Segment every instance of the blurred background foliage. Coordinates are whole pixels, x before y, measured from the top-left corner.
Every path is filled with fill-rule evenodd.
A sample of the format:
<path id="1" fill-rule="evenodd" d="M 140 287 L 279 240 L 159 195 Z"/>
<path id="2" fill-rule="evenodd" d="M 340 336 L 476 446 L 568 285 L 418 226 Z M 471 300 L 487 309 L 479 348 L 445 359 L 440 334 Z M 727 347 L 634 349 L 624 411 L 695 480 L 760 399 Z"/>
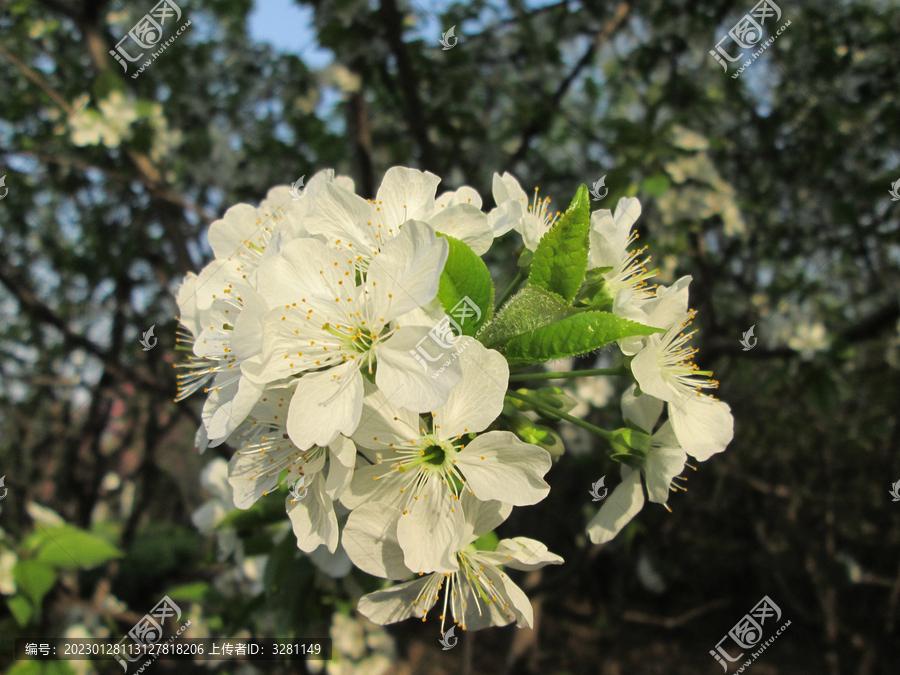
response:
<path id="1" fill-rule="evenodd" d="M 153 3 L 82 0 L 0 0 L 0 170 L 9 193 L 0 202 L 0 471 L 8 491 L 0 506 L 0 664 L 10 673 L 119 672 L 115 662 L 45 664 L 11 660 L 13 637 L 102 636 L 117 640 L 166 593 L 192 618 L 191 636 L 335 636 L 334 673 L 718 673 L 709 651 L 764 594 L 779 604 L 792 626 L 753 665 L 756 673 L 896 674 L 900 650 L 900 509 L 887 492 L 900 475 L 898 241 L 900 206 L 887 191 L 899 177 L 900 5 L 880 1 L 781 0 L 788 29 L 736 80 L 707 53 L 752 3 L 719 0 L 611 2 L 320 0 L 289 5 L 241 0 L 180 1 L 187 29 L 135 80 L 107 53 Z M 584 538 L 590 483 L 617 468 L 591 440 L 553 422 L 567 449 L 548 476 L 553 491 L 544 503 L 516 510 L 499 534 L 536 537 L 568 563 L 518 578 L 536 606 L 536 630 L 492 629 L 460 638 L 461 650 L 440 651 L 434 621 L 381 628 L 356 620 L 355 599 L 379 583 L 324 556 L 313 561 L 300 554 L 284 516 L 282 495 L 273 495 L 249 512 L 235 512 L 224 475 L 225 446 L 199 456 L 193 448 L 200 401 L 173 402 L 176 327 L 173 291 L 186 271 L 200 269 L 210 254 L 204 231 L 230 204 L 263 200 L 268 189 L 331 167 L 354 178 L 359 193 L 371 198 L 386 168 L 400 164 L 436 172 L 447 190 L 471 184 L 491 207 L 491 173 L 508 171 L 565 206 L 580 184 L 604 178 L 610 194 L 594 206 L 612 208 L 621 196 L 639 196 L 644 209 L 638 228 L 664 283 L 690 273 L 699 366 L 713 369 L 735 417 L 735 439 L 727 450 L 690 473 L 689 491 L 671 498 L 672 513 L 649 507 L 612 543 L 598 548 Z M 577 382 L 571 392 L 594 423 L 616 427 L 622 381 Z M 160 672 L 305 673 L 303 664 L 213 662 L 206 666 L 158 661 Z M 487 254 L 499 289 L 514 276 L 512 236 Z M 287 34 L 287 50 L 251 32 L 248 17 Z M 145 352 L 138 340 L 153 325 L 159 346 Z M 753 325 L 759 344 L 744 352 L 738 340 Z M 444 50 L 438 39 L 453 25 L 459 44 Z"/>

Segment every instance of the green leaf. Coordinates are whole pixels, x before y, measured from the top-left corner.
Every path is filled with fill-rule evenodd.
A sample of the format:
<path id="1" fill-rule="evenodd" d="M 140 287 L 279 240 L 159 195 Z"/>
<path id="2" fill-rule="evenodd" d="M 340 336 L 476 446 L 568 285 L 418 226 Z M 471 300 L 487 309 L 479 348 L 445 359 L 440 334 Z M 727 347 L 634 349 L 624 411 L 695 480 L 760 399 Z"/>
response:
<path id="1" fill-rule="evenodd" d="M 565 357 L 588 353 L 621 338 L 639 335 L 647 335 L 666 331 L 640 324 L 606 312 L 589 311 L 572 315 L 552 324 L 528 333 L 520 334 L 508 342 L 500 351 L 507 357 L 511 371 Z"/>
<path id="2" fill-rule="evenodd" d="M 493 311 L 494 287 L 488 270 L 483 260 L 465 243 L 448 235 L 439 234 L 449 242 L 449 255 L 440 279 L 438 297 L 445 312 L 460 328 L 463 335 L 475 336 L 478 329 L 492 318 Z M 480 309 L 480 316 L 473 311 L 472 303 Z M 470 301 L 457 308 L 466 297 Z M 462 308 L 467 306 L 469 310 L 461 312 Z"/>
<path id="3" fill-rule="evenodd" d="M 42 544 L 38 552 L 37 561 L 59 568 L 92 568 L 125 554 L 106 540 L 72 526 L 67 525 L 58 527 L 46 529 L 47 538 Z"/>
<path id="4" fill-rule="evenodd" d="M 474 544 L 475 549 L 479 551 L 495 551 L 499 542 L 499 538 L 493 530 L 484 534 L 475 541 Z"/>
<path id="5" fill-rule="evenodd" d="M 569 303 L 573 301 L 584 279 L 588 261 L 590 222 L 590 202 L 587 187 L 583 184 L 579 189 L 566 212 L 552 229 L 544 235 L 537 247 L 531 267 L 529 283 L 561 296 Z"/>
<path id="6" fill-rule="evenodd" d="M 23 627 L 28 624 L 33 614 L 33 608 L 31 603 L 23 596 L 18 594 L 13 596 L 5 598 L 8 607 L 18 624 Z"/>
<path id="7" fill-rule="evenodd" d="M 206 598 L 210 590 L 210 584 L 202 581 L 188 584 L 184 584 L 168 590 L 166 594 L 172 599 L 177 601 L 182 600 L 188 602 L 202 603 Z"/>
<path id="8" fill-rule="evenodd" d="M 32 560 L 19 560 L 13 571 L 13 575 L 19 590 L 27 596 L 35 606 L 39 606 L 43 598 L 56 582 L 57 576 L 53 568 L 43 563 Z"/>
<path id="9" fill-rule="evenodd" d="M 531 332 L 561 320 L 575 312 L 561 297 L 536 286 L 527 286 L 509 300 L 503 307 L 481 340 L 488 348 L 503 344 L 518 335 Z"/>

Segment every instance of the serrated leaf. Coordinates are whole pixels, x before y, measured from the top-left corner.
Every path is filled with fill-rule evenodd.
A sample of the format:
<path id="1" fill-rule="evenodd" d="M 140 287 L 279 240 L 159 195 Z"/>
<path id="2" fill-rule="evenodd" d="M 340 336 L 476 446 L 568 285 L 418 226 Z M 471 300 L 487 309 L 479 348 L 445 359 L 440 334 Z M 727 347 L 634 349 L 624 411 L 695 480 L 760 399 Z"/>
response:
<path id="1" fill-rule="evenodd" d="M 460 328 L 463 335 L 474 336 L 480 327 L 492 319 L 493 311 L 494 287 L 488 270 L 483 260 L 464 242 L 444 234 L 438 234 L 447 239 L 449 246 L 449 255 L 440 279 L 438 297 L 445 312 Z M 474 303 L 480 311 L 479 315 L 469 303 Z M 463 306 L 469 307 L 467 310 L 460 311 Z M 464 302 L 465 297 L 471 302 Z"/>
<path id="2" fill-rule="evenodd" d="M 509 300 L 503 307 L 489 328 L 481 339 L 485 346 L 492 347 L 503 344 L 517 335 L 533 331 L 558 321 L 575 312 L 561 297 L 536 286 L 527 286 Z"/>
<path id="3" fill-rule="evenodd" d="M 587 187 L 583 184 L 579 189 L 566 212 L 552 229 L 543 236 L 535 252 L 529 277 L 529 285 L 537 286 L 560 296 L 570 303 L 573 301 L 584 279 L 588 261 L 590 222 L 590 202 Z"/>
<path id="4" fill-rule="evenodd" d="M 531 332 L 519 335 L 510 340 L 501 350 L 508 359 L 511 371 L 565 357 L 588 353 L 621 338 L 640 335 L 649 335 L 664 331 L 619 317 L 606 312 L 588 311 L 572 315 L 550 325 Z"/>
<path id="5" fill-rule="evenodd" d="M 47 537 L 40 547 L 36 560 L 56 568 L 90 568 L 95 567 L 109 560 L 124 556 L 123 552 L 104 539 L 74 527 L 66 525 L 54 528 L 46 528 Z"/>
<path id="6" fill-rule="evenodd" d="M 28 597 L 35 606 L 39 606 L 43 598 L 56 582 L 57 576 L 53 568 L 43 563 L 32 560 L 19 560 L 14 568 L 13 573 L 18 589 Z"/>

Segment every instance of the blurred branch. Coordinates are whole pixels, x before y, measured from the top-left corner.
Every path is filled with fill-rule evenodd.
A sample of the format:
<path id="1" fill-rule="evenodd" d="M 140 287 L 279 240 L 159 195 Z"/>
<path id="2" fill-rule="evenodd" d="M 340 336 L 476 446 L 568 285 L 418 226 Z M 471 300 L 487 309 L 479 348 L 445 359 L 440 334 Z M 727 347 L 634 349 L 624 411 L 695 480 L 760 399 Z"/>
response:
<path id="1" fill-rule="evenodd" d="M 533 138 L 548 129 L 554 117 L 559 110 L 560 103 L 577 77 L 581 72 L 591 61 L 599 48 L 614 32 L 624 20 L 631 8 L 629 2 L 622 2 L 616 9 L 614 15 L 601 29 L 586 51 L 566 77 L 560 84 L 542 111 L 534 116 L 531 122 L 523 131 L 518 148 L 506 162 L 505 171 L 512 171 L 516 164 L 523 159 L 529 148 L 530 143 Z"/>
<path id="2" fill-rule="evenodd" d="M 109 372 L 124 380 L 134 380 L 155 390 L 168 393 L 168 388 L 146 373 L 125 367 L 106 351 L 87 338 L 73 331 L 62 318 L 58 316 L 34 294 L 30 288 L 14 274 L 12 263 L 0 252 L 0 281 L 13 295 L 19 302 L 22 310 L 37 320 L 51 325 L 57 329 L 72 346 L 83 349 L 99 358 Z"/>
<path id="3" fill-rule="evenodd" d="M 180 208 L 184 206 L 182 199 L 174 195 L 166 187 L 162 174 L 147 157 L 124 146 L 122 148 L 137 170 L 139 178 L 153 195 L 162 195 L 163 201 L 175 202 Z M 160 221 L 174 248 L 178 262 L 179 271 L 184 274 L 192 270 L 193 263 L 189 254 L 185 237 L 175 219 L 166 216 L 172 214 L 162 214 Z M 0 52 L 5 56 L 30 80 L 36 84 L 70 117 L 77 111 L 69 104 L 32 69 L 16 57 L 0 46 Z M 98 49 L 91 49 L 89 44 L 89 52 L 96 67 L 102 71 L 108 68 L 104 53 L 97 53 Z M 86 30 L 90 27 L 82 26 Z"/>
<path id="4" fill-rule="evenodd" d="M 73 111 L 72 107 L 66 102 L 64 98 L 60 95 L 48 85 L 44 81 L 37 73 L 23 62 L 0 45 L 0 53 L 13 63 L 25 76 L 45 92 L 67 115 L 71 115 Z"/>
<path id="5" fill-rule="evenodd" d="M 47 164 L 54 164 L 67 168 L 77 168 L 84 171 L 95 170 L 110 178 L 126 182 L 132 181 L 135 177 L 123 173 L 68 157 L 58 157 L 42 153 L 22 151 L 15 154 L 26 156 L 31 156 Z M 153 196 L 195 213 L 202 218 L 211 222 L 218 218 L 215 214 L 177 194 L 163 187 L 145 182 L 146 186 Z"/>
<path id="6" fill-rule="evenodd" d="M 696 618 L 711 611 L 728 606 L 731 602 L 727 599 L 722 598 L 700 606 L 676 617 L 658 617 L 639 612 L 631 611 L 625 611 L 621 617 L 626 621 L 651 625 L 660 626 L 670 630 L 684 625 Z"/>
<path id="7" fill-rule="evenodd" d="M 380 0 L 380 9 L 388 43 L 397 61 L 400 84 L 403 91 L 407 110 L 407 122 L 420 150 L 421 169 L 436 173 L 440 173 L 434 149 L 428 135 L 428 120 L 419 93 L 421 85 L 417 74 L 413 68 L 410 57 L 402 36 L 403 17 L 397 7 L 396 0 Z"/>

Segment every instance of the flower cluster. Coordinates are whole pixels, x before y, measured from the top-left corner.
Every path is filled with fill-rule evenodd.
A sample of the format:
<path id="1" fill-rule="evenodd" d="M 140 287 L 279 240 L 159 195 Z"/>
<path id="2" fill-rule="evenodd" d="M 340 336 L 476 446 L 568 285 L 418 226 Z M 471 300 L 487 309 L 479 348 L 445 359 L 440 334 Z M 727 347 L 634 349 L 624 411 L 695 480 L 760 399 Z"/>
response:
<path id="1" fill-rule="evenodd" d="M 200 390 L 207 394 L 196 442 L 200 449 L 227 443 L 236 448 L 227 475 L 236 508 L 246 509 L 271 492 L 281 493 L 300 550 L 313 554 L 344 552 L 358 569 L 396 583 L 360 599 L 358 611 L 379 625 L 425 615 L 441 600 L 441 623 L 451 616 L 464 630 L 511 623 L 532 626 L 532 605 L 504 570 L 526 570 L 564 562 L 539 542 L 521 537 L 498 541 L 489 534 L 506 520 L 514 506 L 535 505 L 547 496 L 551 456 L 516 419 L 515 396 L 553 414 L 543 400 L 508 391 L 511 370 L 591 351 L 617 339 L 640 389 L 626 392 L 623 411 L 632 429 L 600 433 L 626 461 L 622 483 L 611 496 L 621 513 L 609 515 L 606 505 L 588 528 L 593 541 L 609 540 L 624 524 L 621 511 L 634 514 L 644 473 L 651 500 L 662 502 L 687 453 L 702 461 L 724 448 L 732 436 L 728 406 L 696 392 L 715 385 L 689 364 L 686 277 L 667 289 L 648 290 L 646 261 L 629 249 L 640 203 L 624 198 L 615 212 L 590 213 L 583 186 L 566 214 L 550 214 L 547 199 L 528 202 L 518 182 L 508 174 L 494 176 L 494 209 L 485 214 L 479 193 L 467 186 L 437 196 L 438 176 L 399 166 L 387 172 L 373 201 L 357 196 L 352 181 L 329 170 L 314 175 L 301 196 L 287 187 L 273 188 L 259 206 L 237 204 L 211 225 L 208 239 L 215 258 L 198 275 L 190 274 L 176 293 L 183 327 L 179 347 L 191 353 L 180 367 L 178 401 Z M 520 266 L 533 269 L 524 290 L 509 289 L 495 318 L 493 284 L 481 256 L 509 230 L 522 235 Z M 653 434 L 664 404 L 669 419 Z M 570 239 L 584 242 L 568 254 Z"/>
<path id="2" fill-rule="evenodd" d="M 667 288 L 660 285 L 650 292 L 646 287 L 646 279 L 656 274 L 646 270 L 650 259 L 638 260 L 644 249 L 628 250 L 638 235 L 631 230 L 642 209 L 637 199 L 621 199 L 614 214 L 606 209 L 592 214 L 591 264 L 602 269 L 611 298 L 613 313 L 665 331 L 654 335 L 629 337 L 618 341 L 622 352 L 630 361 L 631 373 L 635 382 L 621 397 L 622 415 L 635 434 L 637 448 L 629 447 L 632 461 L 622 465 L 622 481 L 587 527 L 593 543 L 609 542 L 641 509 L 645 501 L 640 478 L 644 475 L 649 500 L 665 505 L 670 491 L 678 486 L 672 483 L 686 465 L 688 455 L 702 462 L 724 449 L 733 438 L 733 419 L 728 405 L 703 391 L 719 386 L 708 371 L 701 371 L 691 360 L 697 351 L 687 345 L 694 331 L 685 332 L 695 314 L 688 310 L 688 288 L 692 277 L 683 277 Z M 669 418 L 654 432 L 664 406 Z"/>

